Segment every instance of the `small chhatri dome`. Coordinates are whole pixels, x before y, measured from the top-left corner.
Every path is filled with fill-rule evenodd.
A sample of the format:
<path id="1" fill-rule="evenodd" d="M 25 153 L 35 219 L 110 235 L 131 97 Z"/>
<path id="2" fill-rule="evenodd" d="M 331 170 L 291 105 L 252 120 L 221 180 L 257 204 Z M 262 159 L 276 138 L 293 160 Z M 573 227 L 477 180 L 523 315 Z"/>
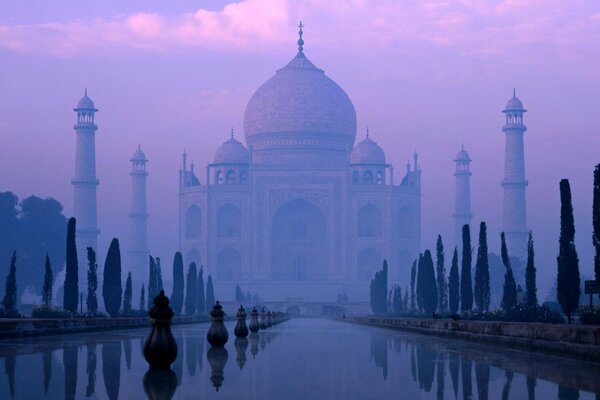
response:
<path id="1" fill-rule="evenodd" d="M 382 148 L 374 141 L 369 137 L 369 132 L 367 128 L 367 135 L 365 139 L 354 147 L 350 155 L 350 164 L 386 164 L 385 154 Z"/>
<path id="2" fill-rule="evenodd" d="M 249 153 L 245 146 L 234 138 L 232 128 L 230 139 L 226 141 L 219 147 L 215 153 L 214 163 L 241 164 L 249 164 Z"/>
<path id="3" fill-rule="evenodd" d="M 464 148 L 464 145 L 463 145 L 457 155 L 455 161 L 471 161 L 470 157 L 468 153 Z"/>
<path id="4" fill-rule="evenodd" d="M 139 145 L 138 144 L 138 148 L 134 153 L 130 161 L 147 161 L 146 157 L 144 153 L 141 149 Z"/>
<path id="5" fill-rule="evenodd" d="M 80 99 L 78 103 L 76 108 L 73 110 L 77 111 L 82 110 L 87 110 L 98 111 L 95 107 L 94 102 L 88 97 L 87 92 L 87 88 L 85 88 L 84 96 Z"/>
<path id="6" fill-rule="evenodd" d="M 516 97 L 516 92 L 514 88 L 513 91 L 513 96 L 507 103 L 504 112 L 511 111 L 526 111 L 523 106 L 521 100 Z"/>

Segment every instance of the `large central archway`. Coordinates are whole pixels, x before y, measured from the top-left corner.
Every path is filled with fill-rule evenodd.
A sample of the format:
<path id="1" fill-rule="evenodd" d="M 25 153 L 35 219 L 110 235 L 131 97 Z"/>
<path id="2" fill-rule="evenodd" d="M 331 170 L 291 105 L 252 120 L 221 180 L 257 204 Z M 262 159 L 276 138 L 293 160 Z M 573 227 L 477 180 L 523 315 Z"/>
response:
<path id="1" fill-rule="evenodd" d="M 323 278 L 328 270 L 327 237 L 327 225 L 325 217 L 318 207 L 302 199 L 296 199 L 282 206 L 276 213 L 272 221 L 271 238 L 271 254 L 270 265 L 271 275 L 274 280 L 295 280 L 299 281 Z"/>

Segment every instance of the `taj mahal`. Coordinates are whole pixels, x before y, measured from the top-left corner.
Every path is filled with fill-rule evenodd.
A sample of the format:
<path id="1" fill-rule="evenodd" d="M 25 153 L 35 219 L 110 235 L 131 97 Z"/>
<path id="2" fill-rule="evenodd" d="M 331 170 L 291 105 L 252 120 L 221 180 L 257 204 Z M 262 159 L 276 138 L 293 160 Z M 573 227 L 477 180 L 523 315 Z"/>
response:
<path id="1" fill-rule="evenodd" d="M 244 145 L 231 131 L 230 137 L 217 148 L 205 171 L 197 171 L 184 153 L 179 171 L 178 200 L 178 250 L 182 252 L 185 265 L 194 262 L 213 278 L 216 290 L 227 299 L 237 285 L 267 301 L 333 301 L 344 293 L 351 302 L 368 300 L 369 282 L 387 260 L 390 282 L 405 282 L 412 263 L 421 251 L 421 170 L 416 153 L 399 175 L 369 132 L 357 139 L 356 110 L 346 92 L 306 57 L 300 24 L 297 55 L 256 90 L 247 103 L 243 120 Z M 504 110 L 505 124 L 502 128 L 506 138 L 503 189 L 503 226 L 512 255 L 524 260 L 527 236 L 525 190 L 528 183 L 525 176 L 523 105 L 514 92 Z M 86 93 L 76 107 L 76 149 L 73 214 L 77 219 L 78 254 L 84 261 L 86 247 L 97 248 L 98 235 L 96 189 L 98 185 L 95 162 L 96 107 Z M 139 147 L 131 158 L 131 203 L 124 269 L 131 271 L 136 287 L 147 280 L 148 272 L 148 213 L 146 200 L 147 158 Z M 454 244 L 460 248 L 460 232 L 463 225 L 472 223 L 470 154 L 462 147 L 455 158 Z M 80 281 L 85 281 L 85 269 L 80 268 Z"/>

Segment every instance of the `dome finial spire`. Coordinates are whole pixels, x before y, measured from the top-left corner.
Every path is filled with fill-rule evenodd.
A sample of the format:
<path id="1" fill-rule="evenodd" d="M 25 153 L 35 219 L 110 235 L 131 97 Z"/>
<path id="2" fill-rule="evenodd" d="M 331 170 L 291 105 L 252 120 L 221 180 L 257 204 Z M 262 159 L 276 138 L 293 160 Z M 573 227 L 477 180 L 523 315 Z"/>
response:
<path id="1" fill-rule="evenodd" d="M 369 128 L 367 125 L 366 130 L 366 137 L 368 138 L 370 137 Z"/>
<path id="2" fill-rule="evenodd" d="M 233 140 L 234 136 L 234 129 L 232 125 L 231 130 L 231 137 Z"/>
<path id="3" fill-rule="evenodd" d="M 84 90 L 84 94 L 87 98 L 87 85 Z"/>
<path id="4" fill-rule="evenodd" d="M 301 20 L 298 25 L 297 25 L 299 29 L 298 34 L 299 34 L 299 38 L 297 42 L 298 46 L 298 50 L 299 52 L 303 52 L 303 48 L 304 42 L 302 38 L 304 25 Z"/>
<path id="5" fill-rule="evenodd" d="M 513 86 L 513 98 L 516 98 L 516 90 Z"/>

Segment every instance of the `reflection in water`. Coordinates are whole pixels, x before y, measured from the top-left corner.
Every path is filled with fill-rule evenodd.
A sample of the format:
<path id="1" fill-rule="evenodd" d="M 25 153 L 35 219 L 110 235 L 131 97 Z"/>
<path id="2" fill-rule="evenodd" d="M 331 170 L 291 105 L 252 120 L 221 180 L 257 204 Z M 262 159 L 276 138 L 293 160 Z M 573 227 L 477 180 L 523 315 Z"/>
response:
<path id="1" fill-rule="evenodd" d="M 11 398 L 15 398 L 15 380 L 16 358 L 14 355 L 10 355 L 5 358 L 4 362 L 5 372 L 8 380 L 9 390 Z"/>
<path id="2" fill-rule="evenodd" d="M 502 399 L 504 400 L 508 400 L 510 397 L 510 392 L 512 384 L 513 375 L 514 375 L 512 371 L 506 370 L 505 373 L 505 381 L 504 386 L 502 392 Z"/>
<path id="3" fill-rule="evenodd" d="M 417 362 L 417 369 L 420 388 L 427 392 L 431 392 L 432 388 L 435 371 L 436 357 L 436 352 L 427 347 L 421 346 L 416 348 Z"/>
<path id="4" fill-rule="evenodd" d="M 123 342 L 123 346 L 125 355 L 125 359 L 127 370 L 130 370 L 131 368 L 132 347 L 131 339 L 125 339 Z"/>
<path id="5" fill-rule="evenodd" d="M 64 381 L 65 399 L 74 399 L 75 397 L 77 385 L 77 371 L 78 367 L 77 362 L 77 356 L 78 348 L 74 346 L 70 346 L 63 349 L 63 357 L 64 375 L 65 373 Z"/>
<path id="6" fill-rule="evenodd" d="M 96 344 L 87 344 L 86 371 L 88 379 L 86 389 L 86 397 L 89 397 L 94 394 L 95 390 L 96 372 L 97 359 L 96 350 Z"/>
<path id="7" fill-rule="evenodd" d="M 249 335 L 250 351 L 254 359 L 256 355 L 259 351 L 258 342 L 259 344 L 259 334 L 257 333 L 252 333 Z"/>
<path id="8" fill-rule="evenodd" d="M 104 383 L 109 400 L 115 400 L 119 398 L 119 394 L 121 370 L 120 365 L 122 352 L 121 343 L 117 341 L 102 344 L 102 368 L 104 380 Z"/>
<path id="9" fill-rule="evenodd" d="M 248 346 L 248 339 L 244 337 L 239 337 L 235 339 L 234 345 L 236 349 L 237 354 L 236 357 L 236 362 L 239 367 L 241 371 L 246 362 L 246 350 Z"/>
<path id="10" fill-rule="evenodd" d="M 537 382 L 536 378 L 528 375 L 526 379 L 527 390 L 528 394 L 528 400 L 535 400 L 535 390 L 537 383 Z"/>
<path id="11" fill-rule="evenodd" d="M 461 367 L 462 381 L 463 399 L 468 400 L 472 399 L 472 376 L 471 372 L 472 368 L 472 361 L 467 359 L 461 359 L 460 363 Z"/>
<path id="12" fill-rule="evenodd" d="M 143 380 L 144 392 L 149 400 L 170 400 L 174 395 L 178 386 L 177 381 L 177 377 L 171 369 L 158 369 L 150 368 L 145 374 Z"/>
<path id="13" fill-rule="evenodd" d="M 459 357 L 454 354 L 450 354 L 449 357 L 449 362 L 448 360 L 450 374 L 452 382 L 453 391 L 456 399 L 458 395 L 458 390 L 459 368 Z"/>
<path id="14" fill-rule="evenodd" d="M 44 394 L 47 395 L 48 391 L 49 384 L 52 376 L 52 351 L 47 351 L 42 353 L 42 364 L 43 378 Z"/>
<path id="15" fill-rule="evenodd" d="M 446 353 L 437 353 L 437 385 L 436 396 L 437 400 L 444 400 L 445 382 L 445 367 L 447 355 Z"/>
<path id="16" fill-rule="evenodd" d="M 182 376 L 183 370 L 183 352 L 181 352 L 173 363 L 172 368 L 177 378 L 177 385 L 178 387 L 181 383 Z M 183 349 L 184 348 L 183 343 L 183 337 L 177 336 L 175 339 L 177 344 L 177 348 L 179 349 Z"/>
<path id="17" fill-rule="evenodd" d="M 489 391 L 490 369 L 489 365 L 481 362 L 476 362 L 475 367 L 475 371 L 477 387 L 478 397 L 479 400 L 487 400 L 488 398 Z"/>
<path id="18" fill-rule="evenodd" d="M 192 377 L 196 374 L 197 352 L 197 342 L 199 338 L 192 333 L 190 336 L 190 334 L 186 335 L 185 340 L 185 354 L 188 373 Z"/>
<path id="19" fill-rule="evenodd" d="M 387 379 L 388 370 L 387 338 L 378 336 L 372 334 L 370 338 L 370 347 L 371 355 L 374 359 L 376 367 L 382 367 L 384 380 Z"/>
<path id="20" fill-rule="evenodd" d="M 211 368 L 211 375 L 210 379 L 217 392 L 219 389 L 222 385 L 224 380 L 224 369 L 228 359 L 228 354 L 227 350 L 223 347 L 213 347 L 208 350 L 207 355 L 208 361 Z"/>
<path id="21" fill-rule="evenodd" d="M 198 367 L 201 372 L 203 368 L 204 346 L 204 342 L 205 342 L 201 336 L 198 341 L 198 348 L 197 357 Z"/>
<path id="22" fill-rule="evenodd" d="M 558 400 L 579 400 L 579 390 L 577 389 L 572 388 L 559 385 L 558 388 Z"/>

